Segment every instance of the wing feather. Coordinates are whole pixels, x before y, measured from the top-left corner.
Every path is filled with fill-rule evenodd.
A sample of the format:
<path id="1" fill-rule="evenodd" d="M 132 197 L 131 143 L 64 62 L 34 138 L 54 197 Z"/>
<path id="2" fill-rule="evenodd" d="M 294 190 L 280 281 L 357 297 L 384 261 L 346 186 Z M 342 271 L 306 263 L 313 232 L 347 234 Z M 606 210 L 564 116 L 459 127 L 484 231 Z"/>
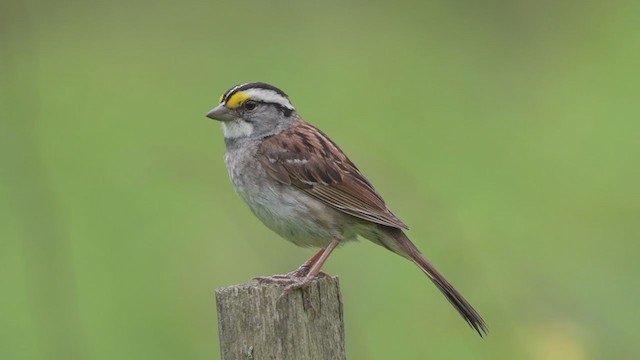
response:
<path id="1" fill-rule="evenodd" d="M 258 153 L 259 160 L 268 174 L 277 181 L 286 185 L 293 185 L 313 196 L 331 207 L 356 217 L 376 223 L 397 228 L 408 229 L 407 225 L 394 215 L 371 184 L 357 168 L 336 145 L 323 133 L 318 129 L 306 123 L 302 122 L 292 128 L 264 140 Z"/>

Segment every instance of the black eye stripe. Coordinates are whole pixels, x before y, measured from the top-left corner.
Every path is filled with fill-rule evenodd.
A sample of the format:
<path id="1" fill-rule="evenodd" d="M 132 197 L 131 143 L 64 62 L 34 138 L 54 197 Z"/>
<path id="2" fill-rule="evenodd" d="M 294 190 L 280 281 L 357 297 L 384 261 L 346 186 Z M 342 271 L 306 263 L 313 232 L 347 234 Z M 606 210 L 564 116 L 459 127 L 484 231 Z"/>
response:
<path id="1" fill-rule="evenodd" d="M 293 110 L 285 107 L 278 103 L 268 102 L 257 100 L 251 100 L 251 99 L 247 101 L 251 101 L 257 104 L 264 105 L 270 105 L 275 107 L 287 117 L 291 116 L 293 112 Z"/>

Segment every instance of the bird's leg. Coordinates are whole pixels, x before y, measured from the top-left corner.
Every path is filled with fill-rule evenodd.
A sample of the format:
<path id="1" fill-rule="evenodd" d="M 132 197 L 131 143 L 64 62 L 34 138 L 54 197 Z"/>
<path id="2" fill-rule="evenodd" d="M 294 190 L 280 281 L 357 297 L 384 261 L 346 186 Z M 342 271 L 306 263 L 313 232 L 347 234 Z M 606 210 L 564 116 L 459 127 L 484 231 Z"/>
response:
<path id="1" fill-rule="evenodd" d="M 280 298 L 281 298 L 293 290 L 307 286 L 310 283 L 318 276 L 323 265 L 326 261 L 329 256 L 339 243 L 339 240 L 333 240 L 321 254 L 317 260 L 314 263 L 304 278 L 297 278 L 289 285 L 285 288 Z"/>
<path id="2" fill-rule="evenodd" d="M 313 256 L 304 263 L 297 269 L 285 275 L 285 276 L 296 277 L 303 277 L 307 275 L 312 267 L 316 264 L 321 257 L 325 251 L 325 248 L 322 248 Z"/>
<path id="3" fill-rule="evenodd" d="M 252 278 L 260 283 L 286 283 L 288 284 L 294 282 L 296 278 L 302 278 L 306 276 L 322 255 L 326 249 L 321 249 L 313 256 L 304 263 L 297 269 L 293 271 L 286 274 L 266 276 Z"/>

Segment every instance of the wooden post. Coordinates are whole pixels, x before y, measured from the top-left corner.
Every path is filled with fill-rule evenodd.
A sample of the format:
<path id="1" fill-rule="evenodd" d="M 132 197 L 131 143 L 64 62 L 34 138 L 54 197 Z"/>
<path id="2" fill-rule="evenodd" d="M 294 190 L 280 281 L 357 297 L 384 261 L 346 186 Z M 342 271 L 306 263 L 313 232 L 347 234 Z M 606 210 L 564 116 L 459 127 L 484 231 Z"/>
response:
<path id="1" fill-rule="evenodd" d="M 280 285 L 251 283 L 216 289 L 216 296 L 221 354 L 221 360 L 260 360 L 264 359 L 291 360 L 345 360 L 343 311 L 338 277 L 324 277 L 314 281 L 306 288 L 292 291 L 280 299 L 284 287 Z"/>

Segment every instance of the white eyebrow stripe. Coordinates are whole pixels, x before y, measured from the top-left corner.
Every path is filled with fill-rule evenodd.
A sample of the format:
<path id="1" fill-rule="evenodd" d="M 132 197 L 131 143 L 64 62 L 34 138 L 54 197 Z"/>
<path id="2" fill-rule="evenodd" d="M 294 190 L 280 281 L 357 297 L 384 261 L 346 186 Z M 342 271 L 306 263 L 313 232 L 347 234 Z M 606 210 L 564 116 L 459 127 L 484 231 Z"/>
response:
<path id="1" fill-rule="evenodd" d="M 276 103 L 288 109 L 293 110 L 294 108 L 288 99 L 277 92 L 273 90 L 260 88 L 253 88 L 242 91 L 247 94 L 251 99 L 268 103 Z"/>

